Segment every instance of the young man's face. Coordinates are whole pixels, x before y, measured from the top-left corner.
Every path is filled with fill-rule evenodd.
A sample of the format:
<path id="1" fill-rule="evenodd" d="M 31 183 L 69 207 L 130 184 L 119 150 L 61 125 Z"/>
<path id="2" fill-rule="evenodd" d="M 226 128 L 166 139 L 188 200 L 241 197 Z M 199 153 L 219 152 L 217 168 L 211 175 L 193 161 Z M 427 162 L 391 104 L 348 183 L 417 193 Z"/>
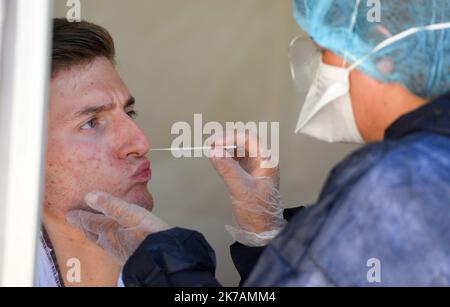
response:
<path id="1" fill-rule="evenodd" d="M 45 194 L 45 209 L 57 213 L 64 214 L 69 210 L 76 208 L 86 208 L 84 201 L 85 194 L 92 191 L 105 191 L 132 203 L 140 205 L 151 210 L 153 206 L 153 199 L 147 188 L 147 184 L 151 176 L 150 163 L 145 157 L 149 149 L 149 141 L 134 120 L 134 101 L 128 89 L 119 76 L 114 67 L 106 58 L 98 58 L 89 64 L 76 66 L 69 70 L 59 72 L 51 81 L 46 171 Z"/>

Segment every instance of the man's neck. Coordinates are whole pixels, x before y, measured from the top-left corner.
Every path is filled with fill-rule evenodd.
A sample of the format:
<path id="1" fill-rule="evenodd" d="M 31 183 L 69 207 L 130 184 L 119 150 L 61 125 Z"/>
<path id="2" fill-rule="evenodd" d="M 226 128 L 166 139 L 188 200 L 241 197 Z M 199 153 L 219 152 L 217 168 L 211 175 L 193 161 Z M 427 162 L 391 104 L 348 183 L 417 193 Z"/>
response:
<path id="1" fill-rule="evenodd" d="M 107 255 L 105 251 L 87 239 L 82 232 L 68 225 L 64 217 L 59 214 L 51 213 L 44 210 L 43 221 L 44 225 L 54 249 L 60 271 L 65 285 L 77 287 L 90 286 L 116 286 L 118 277 L 121 270 L 121 266 Z"/>

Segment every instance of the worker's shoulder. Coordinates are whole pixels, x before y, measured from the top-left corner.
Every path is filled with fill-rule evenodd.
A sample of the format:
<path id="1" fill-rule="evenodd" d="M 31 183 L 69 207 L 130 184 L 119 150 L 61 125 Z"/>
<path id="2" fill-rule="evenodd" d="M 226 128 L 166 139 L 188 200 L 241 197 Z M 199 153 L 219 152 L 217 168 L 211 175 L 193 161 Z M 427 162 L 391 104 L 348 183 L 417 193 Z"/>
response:
<path id="1" fill-rule="evenodd" d="M 412 134 L 399 140 L 391 141 L 390 140 L 367 145 L 352 154 L 334 169 L 333 173 L 339 176 L 344 176 L 349 173 L 353 175 L 354 179 L 363 180 L 368 180 L 379 179 L 383 181 L 394 179 L 389 177 L 393 175 L 398 175 L 398 178 L 403 178 L 407 175 L 417 178 L 433 176 L 442 171 L 447 174 L 450 167 L 450 137 L 431 133 L 421 133 Z"/>
<path id="2" fill-rule="evenodd" d="M 450 196 L 450 139 L 433 134 L 417 133 L 395 142 L 384 142 L 364 148 L 352 158 L 365 160 L 357 155 L 376 157 L 372 164 L 364 170 L 353 184 L 340 188 L 332 199 L 333 205 L 327 216 L 327 220 L 320 232 L 322 237 L 316 248 L 314 256 L 324 269 L 335 277 L 336 284 L 342 284 L 350 276 L 360 276 L 354 269 L 372 257 L 382 260 L 385 274 L 383 282 L 387 285 L 437 285 L 447 283 L 449 279 L 450 266 L 442 264 L 448 263 L 450 248 L 449 200 Z M 366 285 L 364 277 L 352 280 L 353 284 Z M 338 260 L 340 269 L 335 269 L 332 264 L 336 264 L 335 258 L 338 253 L 343 258 Z M 433 272 L 424 277 L 426 271 Z"/>
<path id="3" fill-rule="evenodd" d="M 443 179 L 443 176 L 450 181 L 450 138 L 447 136 L 429 133 L 415 133 L 400 140 L 394 141 L 387 141 L 377 144 L 372 148 L 367 148 L 365 154 L 376 151 L 379 152 L 378 160 L 370 167 L 365 175 L 361 176 L 361 180 L 378 180 L 382 182 L 393 183 L 410 183 L 434 180 L 432 178 Z"/>
<path id="4" fill-rule="evenodd" d="M 392 205 L 396 203 L 403 205 L 407 203 L 428 201 L 436 195 L 446 198 L 438 202 L 444 202 L 450 198 L 450 138 L 436 134 L 426 133 L 415 133 L 400 140 L 394 141 L 386 141 L 369 145 L 356 152 L 338 168 L 339 176 L 344 178 L 347 172 L 355 173 L 352 184 L 348 186 L 347 194 L 352 198 L 365 200 L 368 204 L 372 203 L 379 204 L 381 200 Z M 351 171 L 354 167 L 361 169 Z"/>
<path id="5" fill-rule="evenodd" d="M 448 137 L 425 133 L 416 133 L 397 141 L 386 141 L 367 145 L 354 153 L 333 169 L 322 191 L 318 201 L 312 208 L 299 213 L 293 221 L 298 225 L 317 219 L 341 219 L 345 221 L 351 219 L 364 221 L 376 217 L 381 217 L 391 220 L 402 220 L 407 212 L 411 213 L 411 218 L 427 223 L 441 217 L 450 218 L 448 208 L 450 196 L 450 142 Z M 439 216 L 433 213 L 442 212 Z"/>

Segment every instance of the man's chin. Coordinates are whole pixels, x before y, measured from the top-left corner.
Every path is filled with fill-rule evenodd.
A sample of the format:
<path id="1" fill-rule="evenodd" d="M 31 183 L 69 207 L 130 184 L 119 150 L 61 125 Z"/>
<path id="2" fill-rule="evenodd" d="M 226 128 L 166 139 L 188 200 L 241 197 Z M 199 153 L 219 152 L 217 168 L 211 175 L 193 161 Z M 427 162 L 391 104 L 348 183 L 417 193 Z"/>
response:
<path id="1" fill-rule="evenodd" d="M 129 191 L 125 197 L 125 200 L 130 203 L 138 205 L 150 211 L 152 211 L 153 207 L 153 198 L 150 192 L 149 192 L 146 184 L 140 184 L 135 186 Z"/>

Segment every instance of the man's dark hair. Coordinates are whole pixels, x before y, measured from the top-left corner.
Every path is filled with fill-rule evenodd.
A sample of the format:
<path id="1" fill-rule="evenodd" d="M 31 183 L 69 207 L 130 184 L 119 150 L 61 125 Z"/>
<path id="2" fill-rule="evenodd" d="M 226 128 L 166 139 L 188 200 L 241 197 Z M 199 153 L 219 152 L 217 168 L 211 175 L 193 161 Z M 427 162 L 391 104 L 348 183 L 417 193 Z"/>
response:
<path id="1" fill-rule="evenodd" d="M 70 68 L 77 65 L 89 63 L 98 57 L 106 57 L 111 63 L 115 64 L 115 51 L 114 42 L 107 30 L 102 27 L 86 21 L 76 22 L 70 22 L 62 18 L 57 18 L 53 20 L 53 36 L 52 53 L 51 74 L 52 78 L 59 72 Z"/>

